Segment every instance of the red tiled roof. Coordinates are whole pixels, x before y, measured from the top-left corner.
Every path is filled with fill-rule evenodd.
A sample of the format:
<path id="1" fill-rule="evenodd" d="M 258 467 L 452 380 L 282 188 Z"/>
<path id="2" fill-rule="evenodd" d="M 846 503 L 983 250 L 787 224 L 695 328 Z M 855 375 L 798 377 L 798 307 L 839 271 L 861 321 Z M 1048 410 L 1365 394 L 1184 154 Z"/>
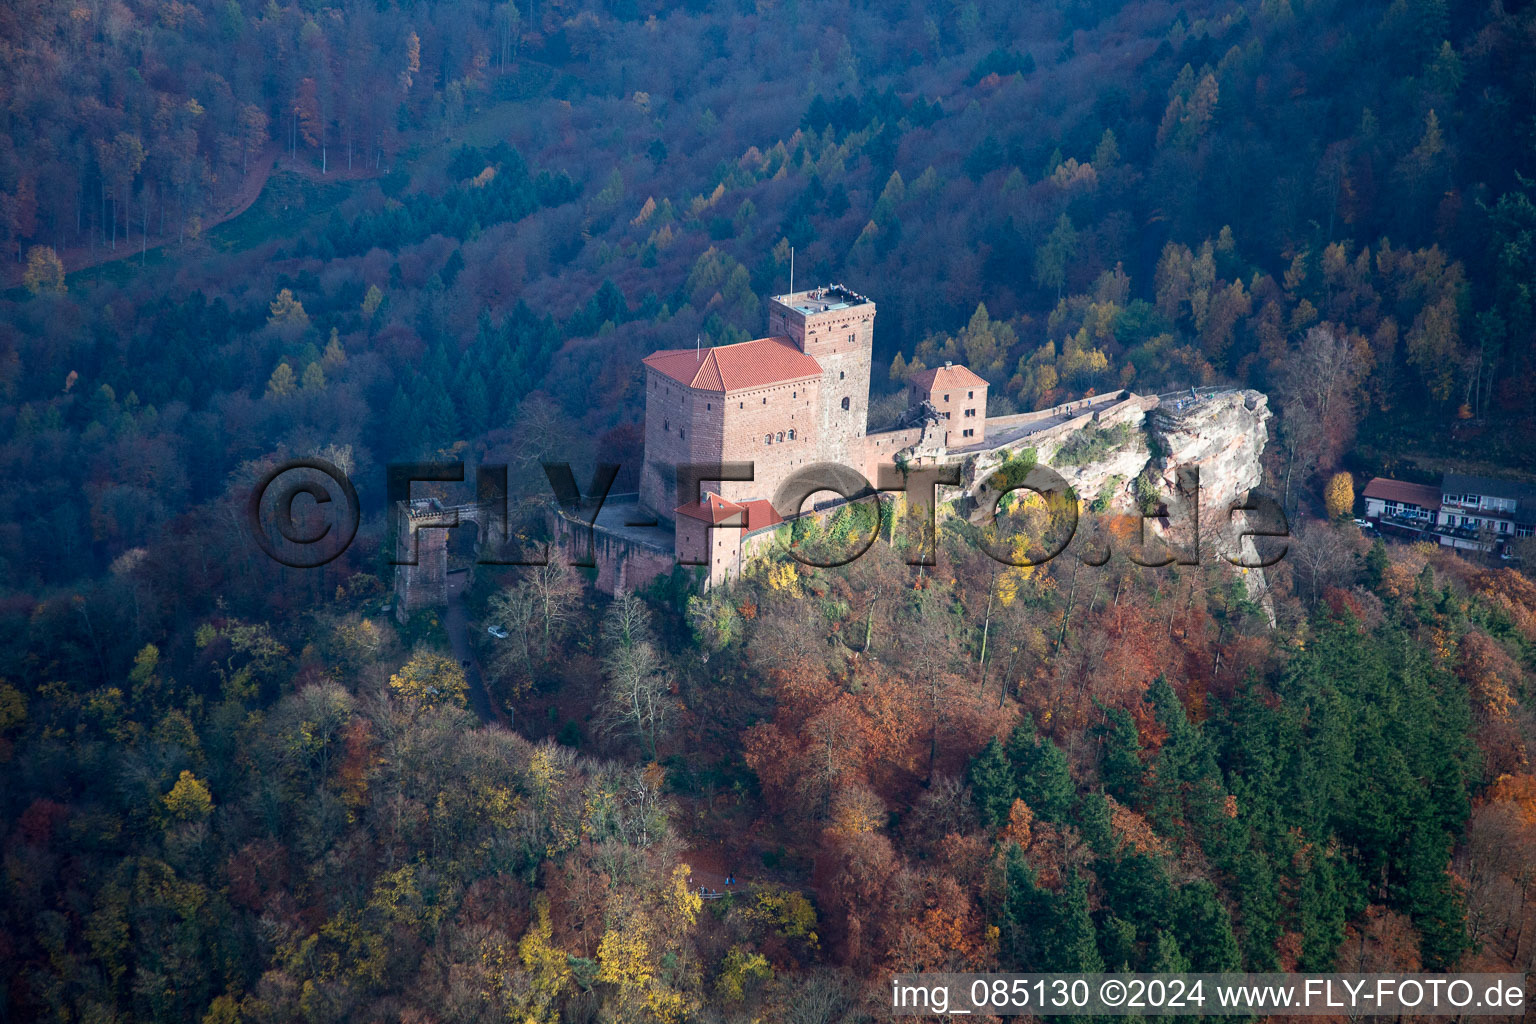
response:
<path id="1" fill-rule="evenodd" d="M 748 532 L 773 526 L 784 521 L 769 501 L 760 499 L 739 503 L 731 502 L 710 491 L 701 502 L 684 504 L 675 509 L 676 514 L 683 515 L 716 526 L 744 526 Z"/>
<path id="2" fill-rule="evenodd" d="M 718 525 L 727 520 L 740 515 L 744 511 L 741 505 L 722 498 L 713 492 L 708 492 L 699 503 L 689 502 L 675 508 L 676 513 L 714 525 Z"/>
<path id="3" fill-rule="evenodd" d="M 696 389 L 721 392 L 744 390 L 822 376 L 822 368 L 818 362 L 785 337 L 772 337 L 701 350 L 689 349 L 661 350 L 642 360 L 649 367 L 686 386 Z"/>
<path id="4" fill-rule="evenodd" d="M 769 500 L 758 499 L 743 503 L 747 514 L 747 528 L 749 532 L 779 524 L 784 521 Z"/>
<path id="5" fill-rule="evenodd" d="M 940 388 L 953 388 L 987 386 L 988 382 L 964 365 L 945 365 L 916 374 L 911 378 L 912 382 L 930 392 Z"/>
<path id="6" fill-rule="evenodd" d="M 1366 486 L 1363 492 L 1363 497 L 1410 503 L 1426 509 L 1437 510 L 1441 505 L 1441 493 L 1439 487 L 1431 485 L 1416 484 L 1378 477 L 1371 480 Z"/>

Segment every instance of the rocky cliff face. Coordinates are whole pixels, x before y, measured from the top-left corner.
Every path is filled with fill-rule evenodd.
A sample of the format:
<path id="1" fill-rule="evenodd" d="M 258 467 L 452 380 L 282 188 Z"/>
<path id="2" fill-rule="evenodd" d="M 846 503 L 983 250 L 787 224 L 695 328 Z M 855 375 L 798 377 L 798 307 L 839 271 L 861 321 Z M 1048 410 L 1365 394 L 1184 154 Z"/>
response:
<path id="1" fill-rule="evenodd" d="M 1186 513 L 1172 517 L 1164 536 L 1171 546 L 1188 550 L 1193 542 L 1193 518 L 1188 514 L 1194 503 L 1192 470 L 1197 470 L 1201 558 L 1231 557 L 1253 566 L 1259 559 L 1252 537 L 1239 537 L 1241 516 L 1234 520 L 1230 510 L 1243 502 L 1262 482 L 1261 457 L 1269 437 L 1267 396 L 1252 390 L 1241 390 L 1200 399 L 1164 401 L 1147 413 L 1146 431 L 1156 455 L 1146 467 L 1159 493 L 1167 495 Z M 1250 595 L 1269 609 L 1266 583 L 1262 569 L 1241 569 Z"/>
<path id="2" fill-rule="evenodd" d="M 1228 556 L 1256 564 L 1258 555 L 1250 538 L 1238 540 L 1228 511 L 1262 483 L 1261 457 L 1269 437 L 1268 397 L 1254 390 L 1240 390 L 1206 396 L 1164 400 L 1137 398 L 1090 423 L 1025 439 L 1018 447 L 1035 447 L 1039 464 L 1052 468 L 1070 484 L 1086 509 L 1102 512 L 1138 512 L 1142 495 L 1155 495 L 1168 506 L 1169 518 L 1163 523 L 1149 521 L 1150 528 L 1171 548 L 1186 555 L 1194 544 L 1194 470 L 1198 470 L 1200 556 L 1203 561 Z M 964 484 L 969 506 L 982 516 L 993 500 L 984 479 L 1006 453 L 996 452 L 969 465 Z M 1262 600 L 1267 589 L 1260 569 L 1244 572 L 1250 596 Z"/>
<path id="3" fill-rule="evenodd" d="M 1157 455 L 1148 466 L 1168 490 L 1176 486 L 1178 468 L 1200 468 L 1201 506 L 1225 508 L 1260 484 L 1262 477 L 1260 458 L 1268 439 L 1268 397 L 1254 390 L 1228 392 L 1196 401 L 1164 401 L 1147 413 L 1146 432 Z"/>

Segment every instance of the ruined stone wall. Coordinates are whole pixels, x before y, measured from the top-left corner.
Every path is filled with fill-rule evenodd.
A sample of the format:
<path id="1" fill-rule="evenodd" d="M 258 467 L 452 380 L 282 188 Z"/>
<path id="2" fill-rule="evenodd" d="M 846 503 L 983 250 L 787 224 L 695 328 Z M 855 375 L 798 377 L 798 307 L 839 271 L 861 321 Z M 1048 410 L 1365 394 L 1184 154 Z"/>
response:
<path id="1" fill-rule="evenodd" d="M 597 569 L 595 585 L 599 591 L 611 595 L 621 590 L 633 590 L 642 588 L 658 577 L 670 574 L 677 563 L 677 557 L 672 549 L 656 545 L 637 543 L 599 528 L 592 531 L 592 546 Z M 550 510 L 550 521 L 555 538 L 550 547 L 550 558 L 569 558 L 573 553 L 585 550 L 586 526 L 571 521 L 558 511 Z"/>
<path id="2" fill-rule="evenodd" d="M 414 532 L 416 544 L 415 565 L 397 565 L 395 575 L 395 613 L 397 620 L 403 623 L 415 612 L 423 608 L 445 606 L 447 601 L 447 531 L 443 529 L 415 529 L 406 517 L 402 517 L 403 522 L 400 527 L 401 549 L 397 557 L 403 559 L 411 557 L 410 538 Z"/>
<path id="3" fill-rule="evenodd" d="M 878 472 L 881 465 L 895 464 L 897 453 L 910 449 L 921 441 L 924 428 L 917 426 L 897 430 L 883 431 L 866 435 L 863 461 L 858 466 L 873 486 L 880 483 Z"/>
<path id="4" fill-rule="evenodd" d="M 404 623 L 414 611 L 429 607 L 440 607 L 447 604 L 448 542 L 450 530 L 475 528 L 477 532 L 477 548 L 486 542 L 493 520 L 501 524 L 502 510 L 474 503 L 457 506 L 429 506 L 418 500 L 398 503 L 392 513 L 396 518 L 396 551 L 392 554 L 400 563 L 414 556 L 414 564 L 397 564 L 395 572 L 395 613 L 397 620 Z"/>

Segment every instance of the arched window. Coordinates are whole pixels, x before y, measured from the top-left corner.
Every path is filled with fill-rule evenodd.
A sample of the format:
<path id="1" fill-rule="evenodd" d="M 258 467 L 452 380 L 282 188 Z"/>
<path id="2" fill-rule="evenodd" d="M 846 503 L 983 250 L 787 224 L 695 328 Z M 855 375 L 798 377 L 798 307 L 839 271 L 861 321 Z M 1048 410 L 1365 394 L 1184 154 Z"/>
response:
<path id="1" fill-rule="evenodd" d="M 844 371 L 840 371 L 839 375 L 839 379 L 841 380 L 845 378 L 845 373 Z"/>
<path id="2" fill-rule="evenodd" d="M 795 440 L 796 434 L 794 429 L 790 429 L 788 432 L 788 439 L 792 441 Z"/>
<path id="3" fill-rule="evenodd" d="M 777 440 L 780 442 L 784 441 L 785 437 L 784 432 L 780 431 L 777 436 Z"/>
<path id="4" fill-rule="evenodd" d="M 841 401 L 841 408 L 844 410 L 850 410 L 850 397 L 844 397 Z"/>
<path id="5" fill-rule="evenodd" d="M 771 433 L 769 434 L 765 434 L 765 445 L 771 444 L 773 439 Z"/>

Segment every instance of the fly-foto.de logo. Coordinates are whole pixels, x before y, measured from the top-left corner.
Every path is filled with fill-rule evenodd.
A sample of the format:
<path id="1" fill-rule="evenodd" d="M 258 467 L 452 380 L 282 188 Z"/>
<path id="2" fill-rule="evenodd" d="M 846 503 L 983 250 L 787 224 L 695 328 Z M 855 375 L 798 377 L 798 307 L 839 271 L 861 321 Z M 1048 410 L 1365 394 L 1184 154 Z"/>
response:
<path id="1" fill-rule="evenodd" d="M 1113 555 L 1111 536 L 1122 539 L 1123 554 L 1137 564 L 1150 567 L 1199 564 L 1203 543 L 1215 532 L 1219 558 L 1244 569 L 1266 568 L 1284 558 L 1287 548 L 1259 556 L 1250 539 L 1290 537 L 1288 522 L 1277 501 L 1256 492 L 1216 509 L 1202 507 L 1199 467 L 1181 467 L 1170 500 L 1116 516 L 1120 529 L 1096 532 L 1073 553 L 1090 565 L 1103 565 Z M 246 502 L 246 525 L 257 546 L 275 561 L 292 568 L 316 568 L 339 558 L 356 538 L 361 516 L 360 498 L 347 473 L 321 458 L 299 458 L 276 464 L 257 481 Z M 977 505 L 966 518 L 974 526 L 978 547 L 1001 564 L 1023 567 L 1042 565 L 1065 552 L 1078 533 L 1084 515 L 1077 491 L 1053 468 L 1037 464 L 1021 475 L 1000 466 L 970 490 Z M 548 549 L 532 554 L 511 551 L 507 465 L 477 466 L 474 498 L 461 504 L 411 497 L 415 483 L 464 483 L 463 462 L 393 463 L 386 467 L 386 510 L 399 510 L 388 517 L 393 565 L 415 565 L 416 535 L 420 529 L 453 529 L 470 520 L 484 530 L 478 565 L 547 565 Z M 788 523 L 843 507 L 877 508 L 890 495 L 904 502 L 902 518 L 915 542 L 906 547 L 909 565 L 933 565 L 939 488 L 961 486 L 959 466 L 879 466 L 874 485 L 859 470 L 833 463 L 814 463 L 795 470 L 781 483 L 770 502 L 778 517 Z M 569 462 L 545 462 L 541 465 L 560 512 L 585 533 L 586 542 L 571 560 L 589 566 L 596 523 L 622 467 L 599 463 L 587 491 L 580 490 Z M 754 480 L 753 462 L 688 463 L 676 467 L 676 493 L 703 501 L 713 484 Z M 788 549 L 791 556 L 809 566 L 832 567 L 853 562 L 875 543 L 881 531 L 869 529 L 838 551 Z M 1014 532 L 1002 533 L 1003 514 L 1019 491 L 1038 497 L 1030 504 L 1044 515 L 1029 544 L 1017 544 Z M 1183 538 L 1179 550 L 1146 551 L 1149 522 Z M 727 518 L 710 529 L 741 531 L 747 524 Z M 658 527 L 658 519 L 648 518 L 622 524 L 627 527 Z M 701 564 L 679 557 L 679 565 Z"/>

